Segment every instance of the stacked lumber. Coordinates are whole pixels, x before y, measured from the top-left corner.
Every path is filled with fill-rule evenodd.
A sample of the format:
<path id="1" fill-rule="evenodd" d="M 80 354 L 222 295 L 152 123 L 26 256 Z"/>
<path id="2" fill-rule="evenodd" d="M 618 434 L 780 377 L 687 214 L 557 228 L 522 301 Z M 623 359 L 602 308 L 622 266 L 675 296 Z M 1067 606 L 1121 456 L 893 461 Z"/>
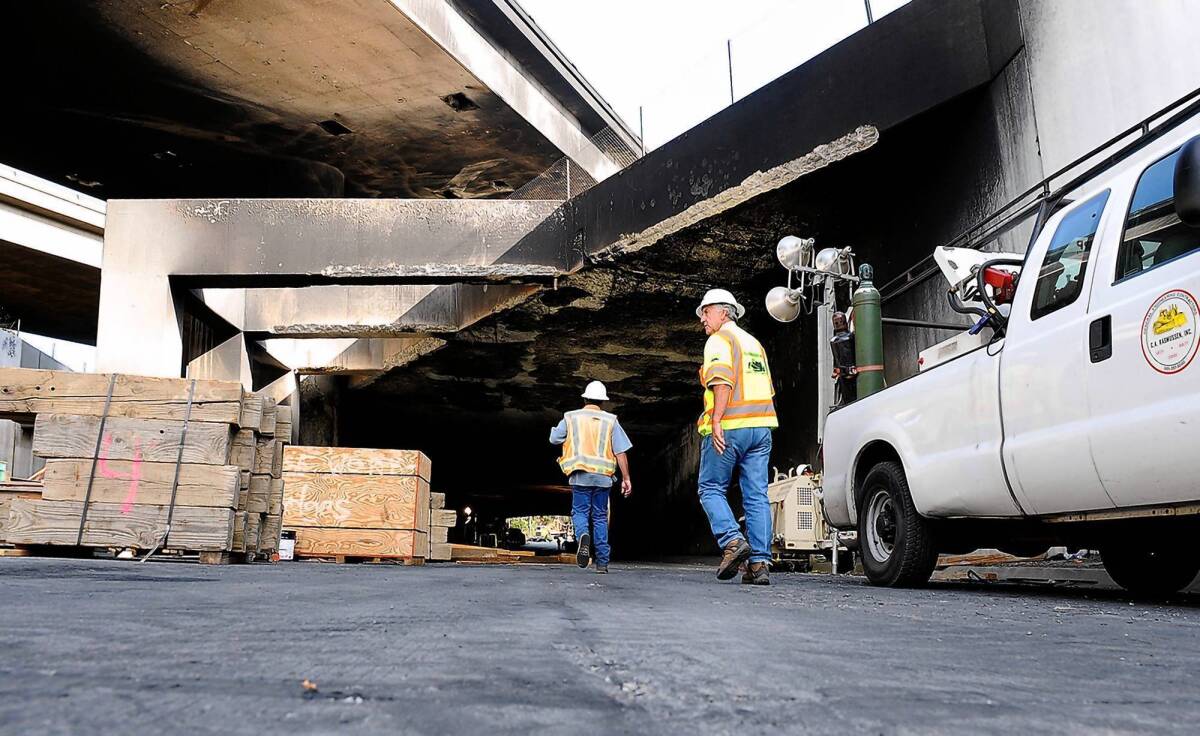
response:
<path id="1" fill-rule="evenodd" d="M 236 433 L 230 463 L 238 467 L 239 483 L 231 551 L 245 555 L 247 559 L 273 559 L 278 550 L 282 518 L 283 494 L 282 465 L 284 447 L 290 440 L 290 407 L 275 404 L 270 398 L 254 397 L 260 404 L 261 420 L 257 429 L 241 429 Z M 280 414 L 288 415 L 289 422 L 285 425 L 277 420 Z M 286 433 L 280 434 L 281 425 Z"/>
<path id="2" fill-rule="evenodd" d="M 268 444 L 266 466 L 282 466 L 282 441 L 274 439 L 276 406 L 233 382 L 0 368 L 0 417 L 34 423 L 33 452 L 47 461 L 38 498 L 11 499 L 3 513 L 5 539 L 13 544 L 119 548 L 147 551 L 159 548 L 202 553 L 203 561 L 228 561 L 228 552 L 244 553 L 249 559 L 271 549 L 270 538 L 258 532 L 273 506 L 281 517 L 282 481 L 260 488 L 262 502 L 249 511 L 254 473 L 259 467 L 258 449 Z M 253 545 L 247 545 L 246 528 L 253 525 Z"/>
<path id="3" fill-rule="evenodd" d="M 395 559 L 423 561 L 428 553 L 430 460 L 420 451 L 290 446 L 285 448 L 283 464 L 283 528 L 296 532 L 295 557 Z"/>
<path id="4" fill-rule="evenodd" d="M 445 493 L 430 493 L 429 549 L 427 559 L 437 561 L 448 561 L 452 559 L 451 552 L 451 546 L 448 541 L 448 531 L 457 525 L 457 511 L 445 508 Z"/>

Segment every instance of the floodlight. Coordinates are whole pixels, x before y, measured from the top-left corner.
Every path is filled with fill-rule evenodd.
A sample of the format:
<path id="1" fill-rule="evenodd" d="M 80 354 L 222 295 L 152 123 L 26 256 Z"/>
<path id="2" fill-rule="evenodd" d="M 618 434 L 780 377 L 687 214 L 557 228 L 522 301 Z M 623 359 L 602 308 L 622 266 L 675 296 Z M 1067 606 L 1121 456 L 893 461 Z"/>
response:
<path id="1" fill-rule="evenodd" d="M 778 242 L 776 251 L 779 262 L 786 268 L 790 270 L 807 265 L 811 262 L 813 245 L 815 240 L 811 238 L 801 238 L 794 236 L 786 236 Z"/>
<path id="2" fill-rule="evenodd" d="M 783 286 L 779 286 L 771 289 L 766 296 L 765 303 L 768 313 L 776 320 L 782 322 L 791 322 L 798 318 L 801 311 L 801 291 Z"/>

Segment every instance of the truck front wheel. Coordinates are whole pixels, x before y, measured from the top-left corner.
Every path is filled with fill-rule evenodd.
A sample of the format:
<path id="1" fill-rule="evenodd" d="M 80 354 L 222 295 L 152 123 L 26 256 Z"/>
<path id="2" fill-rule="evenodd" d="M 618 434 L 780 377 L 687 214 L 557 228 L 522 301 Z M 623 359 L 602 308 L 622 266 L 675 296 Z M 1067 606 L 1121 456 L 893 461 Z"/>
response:
<path id="1" fill-rule="evenodd" d="M 1100 546 L 1101 558 L 1106 571 L 1117 584 L 1134 595 L 1145 596 L 1163 596 L 1175 593 L 1188 586 L 1200 572 L 1200 557 L 1187 545 L 1163 540 L 1149 547 L 1143 543 L 1128 541 L 1122 544 L 1111 543 Z"/>
<path id="2" fill-rule="evenodd" d="M 863 501 L 858 513 L 858 531 L 864 572 L 871 584 L 892 587 L 917 587 L 927 583 L 936 565 L 937 552 L 927 521 L 918 514 L 913 503 L 902 467 L 898 463 L 890 461 L 876 464 L 866 476 L 861 497 Z"/>

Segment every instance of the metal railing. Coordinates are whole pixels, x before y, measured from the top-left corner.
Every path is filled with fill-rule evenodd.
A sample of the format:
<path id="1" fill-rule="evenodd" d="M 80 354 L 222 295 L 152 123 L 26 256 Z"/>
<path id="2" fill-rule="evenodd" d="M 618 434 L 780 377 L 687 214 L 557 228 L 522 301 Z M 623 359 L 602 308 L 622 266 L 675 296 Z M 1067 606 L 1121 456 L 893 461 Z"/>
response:
<path id="1" fill-rule="evenodd" d="M 568 156 L 564 156 L 539 175 L 509 195 L 509 199 L 566 201 L 596 185 L 596 179 Z M 591 137 L 590 142 L 620 169 L 624 169 L 640 157 L 640 152 L 632 150 L 616 132 L 607 127 Z"/>

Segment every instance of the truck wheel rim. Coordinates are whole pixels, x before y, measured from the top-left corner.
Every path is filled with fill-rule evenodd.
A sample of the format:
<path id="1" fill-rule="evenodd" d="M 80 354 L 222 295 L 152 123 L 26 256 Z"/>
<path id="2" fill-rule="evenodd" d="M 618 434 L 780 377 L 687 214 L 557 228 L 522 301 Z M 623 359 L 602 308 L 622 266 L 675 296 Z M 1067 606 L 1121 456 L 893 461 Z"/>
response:
<path id="1" fill-rule="evenodd" d="M 894 550 L 896 526 L 895 509 L 890 493 L 882 492 L 873 495 L 868 510 L 866 530 L 868 546 L 872 555 L 877 561 L 884 562 L 889 559 Z"/>

